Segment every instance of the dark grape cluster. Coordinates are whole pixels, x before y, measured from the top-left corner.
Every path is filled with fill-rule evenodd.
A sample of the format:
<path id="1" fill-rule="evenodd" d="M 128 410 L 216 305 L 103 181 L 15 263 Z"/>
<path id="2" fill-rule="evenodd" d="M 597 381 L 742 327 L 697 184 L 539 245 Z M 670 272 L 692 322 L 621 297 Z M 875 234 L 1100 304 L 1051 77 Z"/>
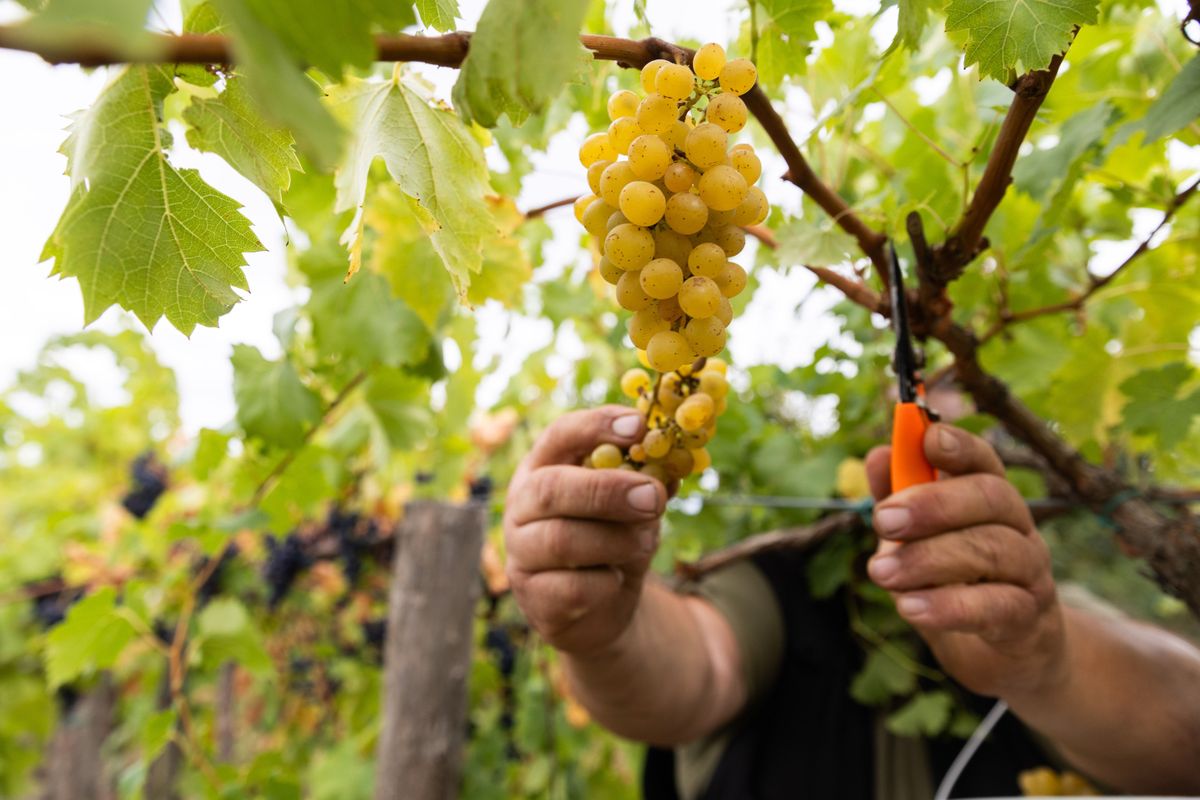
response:
<path id="1" fill-rule="evenodd" d="M 305 552 L 302 539 L 293 531 L 281 543 L 273 536 L 268 536 L 266 540 L 269 552 L 263 575 L 268 587 L 268 601 L 270 608 L 275 609 L 288 592 L 301 572 L 311 564 L 311 560 Z"/>
<path id="2" fill-rule="evenodd" d="M 469 486 L 469 495 L 471 500 L 482 502 L 488 501 L 492 494 L 494 487 L 493 481 L 489 475 L 483 475 L 472 481 Z"/>
<path id="3" fill-rule="evenodd" d="M 227 566 L 239 556 L 239 549 L 235 543 L 231 543 L 222 553 L 218 562 L 211 572 L 198 588 L 196 594 L 196 603 L 201 608 L 208 603 L 220 592 L 223 579 Z M 196 574 L 202 574 L 212 560 L 204 557 L 196 568 Z"/>
<path id="4" fill-rule="evenodd" d="M 362 571 L 363 559 L 378 542 L 379 534 L 377 523 L 373 519 L 335 507 L 330 511 L 327 521 L 327 527 L 338 539 L 338 554 L 341 560 L 343 572 L 349 586 L 354 588 Z"/>
<path id="5" fill-rule="evenodd" d="M 167 470 L 152 451 L 136 457 L 129 471 L 134 485 L 122 499 L 122 504 L 130 514 L 139 519 L 143 519 L 150 511 L 167 487 Z"/>
<path id="6" fill-rule="evenodd" d="M 40 594 L 33 598 L 33 610 L 35 618 L 42 628 L 47 630 L 61 623 L 65 618 L 67 611 L 74 602 L 80 598 L 80 593 L 65 591 L 56 591 L 48 593 Z"/>

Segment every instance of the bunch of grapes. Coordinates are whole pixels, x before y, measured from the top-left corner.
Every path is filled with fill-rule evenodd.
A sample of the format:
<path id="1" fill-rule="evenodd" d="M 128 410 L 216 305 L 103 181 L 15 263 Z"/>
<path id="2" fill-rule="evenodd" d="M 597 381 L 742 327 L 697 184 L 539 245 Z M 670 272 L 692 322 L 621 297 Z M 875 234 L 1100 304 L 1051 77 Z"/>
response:
<path id="1" fill-rule="evenodd" d="M 724 362 L 714 358 L 724 349 L 733 312 L 730 301 L 746 288 L 747 272 L 731 259 L 745 248 L 745 226 L 763 223 L 770 209 L 758 182 L 762 165 L 750 144 L 729 145 L 729 136 L 743 130 L 749 115 L 741 96 L 755 86 L 756 67 L 746 59 L 728 60 L 719 44 L 706 44 L 695 53 L 692 67 L 660 59 L 649 62 L 640 72 L 645 98 L 623 89 L 608 98 L 609 129 L 586 138 L 579 152 L 593 193 L 575 202 L 576 217 L 590 234 L 603 242 L 600 275 L 615 288 L 618 303 L 632 314 L 627 329 L 642 364 L 660 374 L 654 381 L 643 369 L 632 369 L 621 378 L 622 391 L 636 402 L 649 427 L 645 440 L 624 452 L 612 445 L 600 445 L 588 460 L 593 467 L 636 469 L 666 480 L 701 471 L 711 463 L 704 445 L 711 439 L 728 390 Z"/>

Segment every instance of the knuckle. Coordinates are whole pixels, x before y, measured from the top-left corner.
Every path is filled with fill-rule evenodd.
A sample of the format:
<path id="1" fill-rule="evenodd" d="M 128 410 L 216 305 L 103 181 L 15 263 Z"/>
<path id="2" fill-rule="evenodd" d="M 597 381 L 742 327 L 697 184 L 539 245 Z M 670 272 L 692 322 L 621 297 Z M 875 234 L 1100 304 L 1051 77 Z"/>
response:
<path id="1" fill-rule="evenodd" d="M 562 492 L 564 482 L 562 473 L 558 470 L 553 468 L 542 468 L 535 473 L 534 486 L 534 500 L 538 511 L 544 513 L 554 508 L 558 498 Z"/>
<path id="2" fill-rule="evenodd" d="M 975 476 L 974 484 L 978 492 L 989 519 L 1001 519 L 1012 508 L 1014 501 L 1019 499 L 1010 483 L 1006 479 L 999 476 L 985 473 Z"/>
<path id="3" fill-rule="evenodd" d="M 571 538 L 566 521 L 560 517 L 545 521 L 542 528 L 541 543 L 543 554 L 551 564 L 571 566 Z"/>

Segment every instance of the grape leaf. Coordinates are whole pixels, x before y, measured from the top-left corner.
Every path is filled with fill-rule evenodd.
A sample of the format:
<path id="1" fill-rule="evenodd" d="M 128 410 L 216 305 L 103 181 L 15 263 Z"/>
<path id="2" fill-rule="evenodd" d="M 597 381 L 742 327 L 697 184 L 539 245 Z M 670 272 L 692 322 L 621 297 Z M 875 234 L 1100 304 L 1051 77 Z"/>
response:
<path id="1" fill-rule="evenodd" d="M 946 8 L 946 32 L 965 31 L 967 35 L 965 48 L 966 66 L 978 63 L 981 73 L 1006 83 L 1010 82 L 1010 71 L 1027 72 L 1046 68 L 1056 54 L 1065 52 L 1077 26 L 1096 22 L 1098 0 L 951 0 Z"/>
<path id="2" fill-rule="evenodd" d="M 1150 143 L 1168 135 L 1174 134 L 1200 115 L 1200 54 L 1191 59 L 1175 77 L 1155 102 L 1148 109 L 1141 124 L 1145 131 L 1144 143 Z"/>
<path id="3" fill-rule="evenodd" d="M 436 330 L 439 319 L 454 298 L 454 288 L 417 215 L 419 211 L 415 200 L 399 191 L 393 186 L 383 186 L 378 192 L 366 214 L 366 226 L 378 232 L 372 252 L 371 270 L 383 275 L 389 283 L 393 294 L 409 306 L 431 332 Z"/>
<path id="4" fill-rule="evenodd" d="M 366 388 L 366 399 L 369 407 L 392 447 L 396 449 L 411 449 L 435 431 L 432 413 L 429 408 L 428 382 L 415 377 L 393 370 L 380 372 L 371 376 Z"/>
<path id="5" fill-rule="evenodd" d="M 1058 143 L 1053 147 L 1035 150 L 1018 161 L 1013 170 L 1013 180 L 1018 189 L 1040 200 L 1070 171 L 1072 167 L 1104 137 L 1107 127 L 1115 116 L 1115 110 L 1108 102 L 1100 102 L 1068 119 L 1061 127 Z"/>
<path id="6" fill-rule="evenodd" d="M 530 115 L 544 110 L 589 59 L 591 54 L 581 46 L 578 37 L 588 5 L 584 0 L 491 0 L 481 16 L 453 91 L 454 106 L 465 119 L 489 127 L 495 126 L 501 115 L 505 114 L 518 126 Z"/>
<path id="7" fill-rule="evenodd" d="M 919 50 L 924 32 L 927 25 L 930 8 L 930 0 L 898 0 L 898 26 L 897 33 L 899 41 L 911 50 Z"/>
<path id="8" fill-rule="evenodd" d="M 887 729 L 898 736 L 933 736 L 941 732 L 950 721 L 950 717 L 955 704 L 949 693 L 944 691 L 936 691 L 919 694 L 894 713 L 889 716 L 886 722 Z"/>
<path id="9" fill-rule="evenodd" d="M 153 44 L 145 27 L 153 0 L 109 0 L 99 3 L 94 0 L 49 0 L 37 15 L 20 24 L 23 36 L 32 43 L 62 44 L 63 40 L 94 43 L 101 42 L 116 44 L 131 53 L 148 57 L 153 54 Z"/>
<path id="10" fill-rule="evenodd" d="M 862 669 L 856 674 L 851 684 L 850 693 L 858 702 L 869 705 L 879 705 L 894 695 L 907 695 L 917 687 L 916 674 L 898 661 L 898 654 L 882 650 L 871 650 Z M 892 648 L 899 648 L 901 643 L 891 644 Z M 903 655 L 911 657 L 912 653 L 905 651 Z"/>
<path id="11" fill-rule="evenodd" d="M 248 435 L 255 436 L 272 445 L 283 447 L 293 447 L 301 443 L 306 432 L 320 418 L 320 406 L 317 396 L 301 382 L 293 366 L 288 360 L 268 361 L 254 346 L 236 345 L 232 356 L 234 397 L 237 403 L 237 420 Z"/>
<path id="12" fill-rule="evenodd" d="M 785 266 L 801 264 L 812 266 L 834 266 L 850 260 L 857 244 L 854 239 L 827 217 L 816 221 L 797 217 L 789 221 L 778 229 L 778 263 Z"/>
<path id="13" fill-rule="evenodd" d="M 789 76 L 803 74 L 806 70 L 806 60 L 811 44 L 816 38 L 815 23 L 828 17 L 833 11 L 832 0 L 759 0 L 759 41 L 757 55 L 757 65 L 761 81 L 765 84 L 776 83 Z"/>
<path id="14" fill-rule="evenodd" d="M 460 13 L 457 0 L 416 0 L 416 7 L 423 24 L 440 31 L 448 31 L 454 28 L 456 19 L 460 16 Z"/>
<path id="15" fill-rule="evenodd" d="M 138 734 L 138 741 L 143 762 L 148 764 L 154 761 L 170 740 L 177 720 L 174 708 L 169 708 L 149 715 L 143 722 Z"/>
<path id="16" fill-rule="evenodd" d="M 48 682 L 51 688 L 56 688 L 94 670 L 101 670 L 111 666 L 134 635 L 134 630 L 127 619 L 117 613 L 115 589 L 106 586 L 86 597 L 71 607 L 63 621 L 48 633 L 44 655 Z"/>
<path id="17" fill-rule="evenodd" d="M 114 303 L 135 313 L 149 329 L 163 316 L 186 335 L 198 324 L 212 326 L 241 299 L 234 288 L 246 289 L 244 253 L 263 249 L 235 201 L 208 186 L 195 170 L 173 168 L 164 152 L 170 138 L 161 125 L 161 102 L 172 90 L 171 72 L 161 68 L 133 67 L 124 69 L 90 109 L 77 115 L 63 148 L 73 189 L 68 205 L 41 256 L 56 259 L 52 274 L 78 278 L 83 295 L 86 321 L 90 323 Z"/>
<path id="18" fill-rule="evenodd" d="M 368 270 L 346 283 L 339 275 L 330 279 L 312 282 L 312 295 L 307 306 L 313 321 L 314 337 L 321 352 L 329 357 L 340 358 L 359 368 L 368 368 L 377 364 L 395 366 L 418 363 L 424 356 L 429 346 L 429 336 L 422 321 L 400 300 L 393 298 L 385 278 Z"/>
<path id="19" fill-rule="evenodd" d="M 321 103 L 317 84 L 305 74 L 293 52 L 267 21 L 262 20 L 251 7 L 237 0 L 214 0 L 230 27 L 239 73 L 244 77 L 248 91 L 262 111 L 277 123 L 293 132 L 302 149 L 323 169 L 335 164 L 341 152 L 344 132 L 327 109 Z"/>
<path id="20" fill-rule="evenodd" d="M 1183 397 L 1182 388 L 1195 377 L 1195 371 L 1185 363 L 1172 363 L 1159 368 L 1145 370 L 1122 382 L 1119 387 L 1128 400 L 1122 410 L 1122 424 L 1128 430 L 1155 436 L 1163 448 L 1173 447 L 1186 438 L 1195 417 L 1200 414 L 1200 388 Z"/>
<path id="21" fill-rule="evenodd" d="M 371 163 L 381 156 L 390 175 L 405 193 L 415 198 L 439 226 L 430 238 L 460 294 L 465 294 L 473 273 L 481 271 L 483 243 L 495 235 L 496 227 L 483 196 L 490 194 L 487 168 L 480 145 L 453 112 L 435 108 L 398 80 L 380 83 L 352 80 L 334 92 L 335 107 L 343 119 L 353 120 L 354 139 L 336 177 L 338 212 L 358 206 L 358 213 L 348 232 L 351 251 L 355 249 Z"/>
<path id="22" fill-rule="evenodd" d="M 241 78 L 231 78 L 218 98 L 194 98 L 182 116 L 188 124 L 187 141 L 193 148 L 218 154 L 239 172 L 258 186 L 277 204 L 291 183 L 291 171 L 302 169 L 293 147 L 294 141 L 290 133 L 266 122 L 250 99 Z"/>
<path id="23" fill-rule="evenodd" d="M 257 675 L 269 675 L 274 666 L 263 644 L 261 632 L 251 619 L 244 605 L 237 598 L 219 597 L 206 606 L 197 617 L 197 636 L 195 644 L 205 663 L 215 666 L 233 660 Z"/>

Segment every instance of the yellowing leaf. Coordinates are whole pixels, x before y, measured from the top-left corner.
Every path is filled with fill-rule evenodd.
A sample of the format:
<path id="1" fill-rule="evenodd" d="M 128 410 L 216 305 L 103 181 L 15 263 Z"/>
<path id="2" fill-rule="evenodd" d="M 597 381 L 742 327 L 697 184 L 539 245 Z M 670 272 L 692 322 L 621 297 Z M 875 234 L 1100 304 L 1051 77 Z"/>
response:
<path id="1" fill-rule="evenodd" d="M 405 193 L 415 198 L 440 226 L 432 235 L 432 242 L 461 295 L 466 293 L 472 274 L 481 271 L 483 241 L 495 235 L 496 227 L 484 198 L 489 192 L 487 168 L 480 145 L 454 113 L 434 107 L 397 80 L 380 83 L 353 80 L 334 92 L 335 109 L 355 133 L 345 160 L 337 174 L 337 212 L 357 207 L 362 214 L 370 167 L 376 157 L 382 157 L 390 175 Z"/>
<path id="2" fill-rule="evenodd" d="M 73 192 L 63 215 L 41 254 L 56 261 L 52 274 L 78 278 L 83 295 L 86 321 L 91 322 L 114 303 L 133 312 L 150 328 L 163 316 L 187 335 L 198 324 L 212 326 L 241 299 L 234 288 L 246 289 L 244 253 L 263 249 L 235 201 L 208 186 L 195 170 L 178 170 L 169 163 L 165 150 L 168 138 L 161 125 L 161 104 L 172 88 L 170 71 L 161 68 L 131 67 L 123 70 L 90 109 L 77 116 L 62 150 L 68 155 Z"/>
<path id="3" fill-rule="evenodd" d="M 964 31 L 968 34 L 965 51 L 967 65 L 978 63 L 982 74 L 1007 83 L 1012 70 L 1025 72 L 1043 69 L 1049 65 L 1054 56 L 1067 50 L 1075 27 L 1096 22 L 1098 0 L 952 0 L 947 6 L 946 31 Z"/>

